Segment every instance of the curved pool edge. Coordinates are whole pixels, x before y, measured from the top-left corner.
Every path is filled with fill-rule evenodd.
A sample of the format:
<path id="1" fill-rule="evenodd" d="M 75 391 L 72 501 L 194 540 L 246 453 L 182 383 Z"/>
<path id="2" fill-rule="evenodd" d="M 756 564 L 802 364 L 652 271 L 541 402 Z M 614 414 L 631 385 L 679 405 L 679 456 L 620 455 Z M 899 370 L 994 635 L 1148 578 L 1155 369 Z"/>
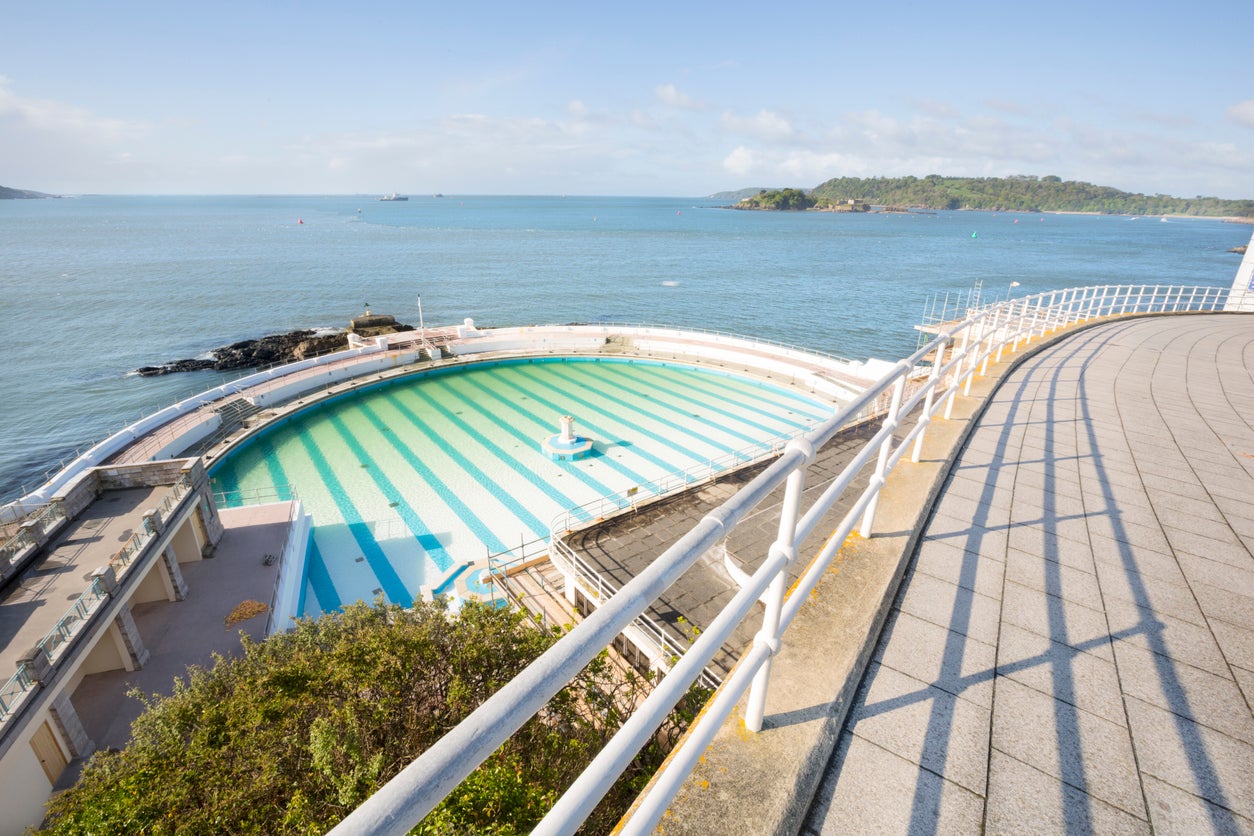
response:
<path id="1" fill-rule="evenodd" d="M 199 393 L 131 424 L 92 447 L 33 492 L 0 507 L 0 522 L 17 521 L 47 504 L 86 471 L 104 464 L 138 463 L 197 454 L 208 469 L 231 450 L 267 426 L 334 397 L 359 390 L 364 383 L 376 384 L 435 370 L 517 358 L 569 356 L 616 356 L 667 361 L 705 368 L 719 368 L 830 398 L 840 404 L 872 383 L 880 361 L 859 362 L 794 347 L 720 333 L 646 326 L 586 325 L 537 326 L 479 329 L 468 321 L 463 327 L 427 329 L 420 337 L 411 332 L 380 336 L 346 350 L 269 369 Z M 232 427 L 226 408 L 242 400 L 253 411 Z"/>

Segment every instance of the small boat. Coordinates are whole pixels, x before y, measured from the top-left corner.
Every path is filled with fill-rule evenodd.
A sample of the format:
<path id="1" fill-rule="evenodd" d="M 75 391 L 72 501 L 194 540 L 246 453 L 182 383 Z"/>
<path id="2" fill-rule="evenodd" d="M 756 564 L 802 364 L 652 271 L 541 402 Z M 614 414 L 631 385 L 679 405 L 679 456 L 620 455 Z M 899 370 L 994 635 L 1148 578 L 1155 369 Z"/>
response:
<path id="1" fill-rule="evenodd" d="M 391 202 L 404 201 L 408 201 L 408 196 L 403 196 L 396 193 L 381 196 L 380 201 Z"/>

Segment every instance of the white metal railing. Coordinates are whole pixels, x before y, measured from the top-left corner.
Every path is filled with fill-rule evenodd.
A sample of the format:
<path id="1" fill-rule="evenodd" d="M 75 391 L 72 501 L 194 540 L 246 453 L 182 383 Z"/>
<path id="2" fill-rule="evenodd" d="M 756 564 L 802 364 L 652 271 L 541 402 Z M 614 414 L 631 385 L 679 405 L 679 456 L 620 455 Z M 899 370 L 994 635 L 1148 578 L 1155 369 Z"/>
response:
<path id="1" fill-rule="evenodd" d="M 769 459 L 779 454 L 790 439 L 802 433 L 792 433 L 743 447 L 680 470 L 671 472 L 637 486 L 598 498 L 559 513 L 550 525 L 550 538 L 610 517 L 618 513 L 686 490 L 694 485 L 713 480 L 717 475 Z"/>
<path id="2" fill-rule="evenodd" d="M 566 327 L 571 329 L 600 328 L 616 333 L 625 333 L 629 336 L 661 336 L 672 337 L 690 334 L 712 339 L 716 342 L 745 346 L 765 346 L 781 351 L 804 356 L 826 363 L 833 361 L 842 365 L 854 363 L 849 359 L 833 353 L 766 338 L 756 335 L 751 338 L 741 335 L 714 329 L 653 323 L 635 323 L 605 320 L 576 323 Z M 554 326 L 539 326 L 547 328 Z"/>
<path id="3" fill-rule="evenodd" d="M 599 523 L 614 516 L 686 490 L 696 485 L 714 480 L 716 476 L 762 462 L 778 455 L 791 438 L 801 434 L 802 429 L 747 446 L 621 491 L 602 496 L 561 512 L 552 520 L 548 537 L 521 543 L 519 547 L 487 555 L 489 571 L 503 587 L 508 587 L 508 573 L 515 566 L 545 554 L 561 569 L 566 577 L 580 579 L 586 594 L 599 606 L 617 592 L 617 586 L 606 579 L 567 545 L 564 538 L 573 532 Z M 677 657 L 685 651 L 668 632 L 643 613 L 634 623 L 639 635 L 651 643 L 655 658 Z M 882 414 L 888 406 L 877 402 L 860 413 L 859 420 Z M 711 688 L 721 684 L 721 678 L 707 668 L 702 677 L 704 684 Z"/>
<path id="4" fill-rule="evenodd" d="M 72 458 L 62 460 L 51 470 L 45 472 L 42 484 L 34 490 L 22 485 L 20 497 L 0 507 L 0 518 L 6 519 L 19 515 L 27 505 L 38 506 L 46 503 L 50 494 L 79 473 L 130 447 L 139 439 L 144 447 L 141 452 L 150 454 L 173 442 L 183 430 L 208 418 L 202 407 L 211 409 L 237 397 L 255 398 L 263 396 L 274 389 L 280 379 L 291 382 L 305 372 L 314 377 L 325 375 L 335 376 L 335 370 L 379 362 L 398 353 L 374 343 L 361 348 L 320 355 L 296 362 L 243 371 L 240 376 L 218 386 L 139 417 L 100 441 L 76 450 Z M 335 378 L 324 386 L 334 386 L 344 378 Z"/>
<path id="5" fill-rule="evenodd" d="M 570 582 L 578 582 L 580 587 L 593 602 L 600 606 L 617 594 L 619 588 L 590 565 L 559 536 L 554 536 L 551 540 L 550 559 Z M 673 663 L 686 653 L 688 649 L 646 613 L 642 613 L 631 622 L 640 638 L 652 646 L 651 654 L 653 665 L 663 672 L 668 671 Z M 723 680 L 707 666 L 701 673 L 699 678 L 702 685 L 711 689 L 717 688 Z"/>
<path id="6" fill-rule="evenodd" d="M 215 504 L 220 508 L 237 508 L 249 506 L 279 503 L 290 503 L 287 519 L 288 533 L 278 555 L 267 555 L 266 560 L 279 559 L 279 568 L 272 588 L 266 626 L 263 635 L 268 636 L 278 631 L 281 625 L 280 616 L 288 613 L 279 613 L 280 596 L 287 583 L 300 582 L 296 575 L 289 577 L 289 573 L 300 573 L 300 563 L 304 555 L 298 548 L 298 540 L 308 533 L 299 522 L 299 518 L 304 512 L 296 487 L 289 484 L 279 484 L 227 491 L 217 491 L 213 493 Z"/>
<path id="7" fill-rule="evenodd" d="M 736 494 L 712 512 L 568 634 L 349 815 L 331 832 L 403 834 L 414 826 L 668 588 L 777 487 L 786 485 L 777 538 L 759 567 L 544 818 L 534 833 L 567 834 L 576 830 L 759 599 L 766 605 L 763 628 L 621 827 L 623 834 L 650 832 L 740 697 L 749 692 L 745 724 L 750 731 L 760 731 L 772 656 L 778 651 L 782 636 L 846 538 L 858 526 L 863 536 L 872 534 L 876 500 L 889 470 L 906 455 L 917 461 L 928 424 L 940 414 L 948 415 L 955 399 L 992 360 L 1059 329 L 1094 318 L 1143 313 L 1221 310 L 1235 301 L 1247 308 L 1252 295 L 1215 287 L 1121 286 L 1070 288 L 984 306 L 943 331 L 828 420 L 790 442 L 782 454 Z M 807 470 L 818 449 L 876 399 L 887 394 L 891 405 L 880 430 L 803 513 L 801 502 Z M 786 570 L 797 558 L 796 550 L 870 461 L 876 462 L 867 486 L 785 600 Z M 905 383 L 917 364 L 936 352 L 925 384 L 906 398 Z M 917 408 L 920 412 L 911 429 L 894 445 L 902 417 Z"/>
<path id="8" fill-rule="evenodd" d="M 61 503 L 50 503 L 23 520 L 16 533 L 0 544 L 0 567 L 4 567 L 6 561 L 11 565 L 23 551 L 44 541 L 47 534 L 66 518 Z M 0 568 L 0 578 L 6 573 Z"/>

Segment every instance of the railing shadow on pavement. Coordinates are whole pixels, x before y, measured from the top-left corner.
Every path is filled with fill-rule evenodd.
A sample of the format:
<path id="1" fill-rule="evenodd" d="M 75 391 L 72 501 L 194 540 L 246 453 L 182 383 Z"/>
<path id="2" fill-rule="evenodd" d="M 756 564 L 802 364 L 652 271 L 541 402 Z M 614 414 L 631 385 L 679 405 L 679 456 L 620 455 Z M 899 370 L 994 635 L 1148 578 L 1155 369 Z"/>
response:
<path id="1" fill-rule="evenodd" d="M 928 424 L 938 417 L 949 418 L 958 395 L 969 395 L 973 379 L 1006 355 L 1071 325 L 1114 316 L 1246 308 L 1250 300 L 1227 288 L 1123 285 L 1073 288 L 1004 301 L 969 310 L 964 320 L 938 328 L 939 334 L 822 424 L 788 443 L 783 453 L 729 500 L 712 512 L 553 647 L 343 820 L 332 833 L 405 833 L 418 822 L 704 554 L 738 524 L 777 486 L 786 486 L 777 539 L 762 564 L 537 826 L 535 833 L 573 833 L 759 599 L 767 606 L 761 631 L 620 828 L 625 834 L 650 832 L 725 719 L 747 691 L 746 727 L 751 733 L 761 730 L 771 662 L 787 629 L 848 535 L 857 528 L 863 536 L 872 535 L 878 497 L 888 473 L 906 454 L 919 461 Z M 804 514 L 800 505 L 807 469 L 819 448 L 871 403 L 887 394 L 890 404 L 882 427 Z M 786 569 L 796 560 L 796 549 L 864 467 L 874 466 L 869 483 L 785 600 Z M 924 358 L 933 357 L 926 383 L 906 398 L 906 382 Z M 897 445 L 892 444 L 900 417 L 917 409 L 919 418 Z"/>

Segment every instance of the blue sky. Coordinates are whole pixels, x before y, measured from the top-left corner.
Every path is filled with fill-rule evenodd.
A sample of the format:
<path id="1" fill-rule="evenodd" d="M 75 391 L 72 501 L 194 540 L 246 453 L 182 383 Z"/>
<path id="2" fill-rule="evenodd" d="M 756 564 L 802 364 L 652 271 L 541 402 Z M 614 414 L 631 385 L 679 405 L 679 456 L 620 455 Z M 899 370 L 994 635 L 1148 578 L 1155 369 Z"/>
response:
<path id="1" fill-rule="evenodd" d="M 1248 0 L 1036 2 L 823 3 L 655 2 L 610 3 L 234 2 L 0 2 L 0 184 L 59 193 L 365 193 L 698 195 L 750 186 L 813 186 L 833 176 L 1052 174 L 1145 193 L 1254 198 L 1254 3 Z"/>

